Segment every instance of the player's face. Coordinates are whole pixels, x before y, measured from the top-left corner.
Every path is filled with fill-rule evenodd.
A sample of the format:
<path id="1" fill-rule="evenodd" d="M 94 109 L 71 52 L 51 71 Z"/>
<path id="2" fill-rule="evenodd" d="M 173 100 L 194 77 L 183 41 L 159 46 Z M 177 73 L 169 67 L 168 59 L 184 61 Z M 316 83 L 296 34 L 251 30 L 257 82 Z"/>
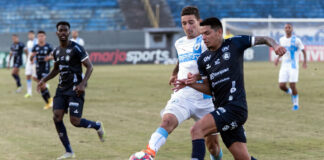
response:
<path id="1" fill-rule="evenodd" d="M 70 30 L 68 26 L 66 25 L 59 25 L 56 33 L 60 41 L 67 41 L 70 33 Z"/>
<path id="2" fill-rule="evenodd" d="M 72 36 L 73 38 L 77 38 L 78 36 L 78 32 L 76 31 L 72 31 Z"/>
<path id="3" fill-rule="evenodd" d="M 42 33 L 38 33 L 40 34 L 37 34 L 38 41 L 41 43 L 44 43 L 46 40 L 46 35 Z"/>
<path id="4" fill-rule="evenodd" d="M 217 29 L 215 32 L 215 30 L 211 28 L 212 27 L 208 25 L 206 26 L 201 26 L 200 29 L 201 32 L 200 33 L 202 34 L 205 45 L 209 48 L 213 48 L 219 46 L 220 42 L 221 44 L 223 39 L 222 37 L 223 35 L 222 29 Z"/>
<path id="5" fill-rule="evenodd" d="M 199 34 L 199 22 L 195 16 L 193 15 L 185 15 L 181 17 L 181 19 L 182 27 L 184 31 L 188 38 L 194 38 L 198 36 Z"/>
<path id="6" fill-rule="evenodd" d="M 14 43 L 18 43 L 19 42 L 19 38 L 16 36 L 12 36 L 12 40 Z"/>
<path id="7" fill-rule="evenodd" d="M 288 24 L 286 24 L 285 27 L 285 32 L 287 35 L 291 35 L 293 30 L 293 29 L 292 25 Z"/>
<path id="8" fill-rule="evenodd" d="M 35 38 L 35 34 L 33 33 L 28 33 L 28 38 L 29 40 L 33 40 Z"/>

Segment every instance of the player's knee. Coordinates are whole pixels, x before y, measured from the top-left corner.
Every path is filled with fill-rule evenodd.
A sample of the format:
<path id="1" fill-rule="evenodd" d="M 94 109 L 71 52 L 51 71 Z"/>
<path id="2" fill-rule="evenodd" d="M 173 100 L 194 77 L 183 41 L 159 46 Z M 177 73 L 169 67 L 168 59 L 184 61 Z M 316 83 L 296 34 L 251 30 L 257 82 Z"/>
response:
<path id="1" fill-rule="evenodd" d="M 204 136 L 205 135 L 201 135 L 202 131 L 202 130 L 199 126 L 199 124 L 198 126 L 196 122 L 195 124 L 191 129 L 190 131 L 192 138 Z"/>
<path id="2" fill-rule="evenodd" d="M 54 122 L 61 122 L 63 120 L 63 116 L 59 114 L 54 112 L 53 117 Z"/>
<path id="3" fill-rule="evenodd" d="M 70 121 L 73 126 L 78 127 L 80 126 L 80 118 L 74 117 L 70 117 Z"/>
<path id="4" fill-rule="evenodd" d="M 169 134 L 177 127 L 178 123 L 177 119 L 174 117 L 173 118 L 169 116 L 165 116 L 167 117 L 163 117 L 160 127 L 164 128 Z"/>
<path id="5" fill-rule="evenodd" d="M 279 87 L 281 90 L 285 90 L 286 89 L 286 85 L 281 83 L 280 82 Z"/>

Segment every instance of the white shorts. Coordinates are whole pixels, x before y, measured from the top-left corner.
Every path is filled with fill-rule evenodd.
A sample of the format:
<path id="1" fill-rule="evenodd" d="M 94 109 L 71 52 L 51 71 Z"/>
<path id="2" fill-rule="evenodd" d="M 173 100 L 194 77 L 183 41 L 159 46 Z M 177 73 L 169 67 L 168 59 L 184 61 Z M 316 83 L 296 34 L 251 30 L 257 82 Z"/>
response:
<path id="1" fill-rule="evenodd" d="M 31 64 L 30 62 L 26 62 L 25 70 L 25 74 L 26 76 L 31 75 L 34 77 L 38 77 L 36 75 L 36 68 L 35 64 Z"/>
<path id="2" fill-rule="evenodd" d="M 168 113 L 175 115 L 178 121 L 178 125 L 182 123 L 184 121 L 190 118 L 192 118 L 196 121 L 197 121 L 207 114 L 215 110 L 213 103 L 211 98 L 198 100 L 193 100 L 187 99 L 182 96 L 176 92 L 177 93 L 172 94 L 171 97 L 166 106 L 161 112 L 161 116 L 162 116 Z"/>
<path id="3" fill-rule="evenodd" d="M 281 67 L 279 73 L 279 83 L 292 82 L 298 82 L 298 78 L 299 72 L 298 67 L 297 69 L 293 69 L 290 67 Z"/>

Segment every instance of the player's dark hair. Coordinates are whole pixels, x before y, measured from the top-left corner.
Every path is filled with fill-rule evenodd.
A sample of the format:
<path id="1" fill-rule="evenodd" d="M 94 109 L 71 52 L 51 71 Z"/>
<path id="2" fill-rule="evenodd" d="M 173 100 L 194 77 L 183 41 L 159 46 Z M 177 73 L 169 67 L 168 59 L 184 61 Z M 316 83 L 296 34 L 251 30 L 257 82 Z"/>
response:
<path id="1" fill-rule="evenodd" d="M 287 23 L 284 25 L 289 25 L 293 27 L 292 23 Z"/>
<path id="2" fill-rule="evenodd" d="M 200 26 L 209 26 L 216 31 L 216 30 L 220 29 L 224 29 L 222 28 L 222 24 L 221 22 L 218 18 L 214 17 L 209 17 L 211 18 L 208 18 L 204 20 L 200 23 Z"/>
<path id="3" fill-rule="evenodd" d="M 12 36 L 18 37 L 18 35 L 16 34 L 12 34 Z"/>
<path id="4" fill-rule="evenodd" d="M 34 35 L 34 31 L 32 30 L 31 30 L 27 33 L 33 33 Z"/>
<path id="5" fill-rule="evenodd" d="M 42 30 L 39 30 L 37 34 L 42 34 L 46 35 L 46 32 Z"/>
<path id="6" fill-rule="evenodd" d="M 200 18 L 200 14 L 198 8 L 193 6 L 188 6 L 186 7 L 185 7 L 182 9 L 181 16 L 190 15 L 194 15 L 198 21 Z"/>
<path id="7" fill-rule="evenodd" d="M 61 25 L 67 25 L 69 28 L 70 30 L 70 26 L 69 22 L 63 21 L 61 21 L 57 23 L 56 28 L 59 29 L 57 28 Z"/>

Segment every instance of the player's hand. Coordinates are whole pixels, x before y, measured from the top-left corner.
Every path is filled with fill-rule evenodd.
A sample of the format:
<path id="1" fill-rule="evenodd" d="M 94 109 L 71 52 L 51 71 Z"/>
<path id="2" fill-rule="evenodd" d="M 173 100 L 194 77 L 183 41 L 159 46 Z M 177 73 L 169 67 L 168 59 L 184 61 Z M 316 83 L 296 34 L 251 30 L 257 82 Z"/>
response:
<path id="1" fill-rule="evenodd" d="M 304 70 L 305 69 L 307 68 L 307 64 L 306 61 L 304 61 L 302 67 L 303 65 Z"/>
<path id="2" fill-rule="evenodd" d="M 187 79 L 185 83 L 188 85 L 196 83 L 200 78 L 200 75 L 198 74 L 193 74 L 189 72 L 187 76 L 188 79 Z"/>
<path id="3" fill-rule="evenodd" d="M 74 90 L 75 90 L 78 97 L 84 93 L 85 91 L 85 85 L 82 83 L 80 83 L 80 84 L 76 86 Z"/>
<path id="4" fill-rule="evenodd" d="M 284 55 L 287 51 L 285 47 L 277 45 L 277 46 L 274 47 L 274 50 L 276 54 L 280 56 Z"/>
<path id="5" fill-rule="evenodd" d="M 43 85 L 44 87 L 45 83 L 43 80 L 43 79 L 41 79 L 38 84 L 37 86 L 37 90 L 39 93 Z"/>
<path id="6" fill-rule="evenodd" d="M 177 75 L 173 75 L 170 77 L 169 84 L 170 85 L 174 85 L 176 83 L 177 79 Z"/>
<path id="7" fill-rule="evenodd" d="M 176 92 L 183 88 L 187 86 L 186 84 L 186 80 L 188 79 L 184 79 L 182 80 L 177 80 L 174 84 L 175 87 L 171 89 Z"/>

